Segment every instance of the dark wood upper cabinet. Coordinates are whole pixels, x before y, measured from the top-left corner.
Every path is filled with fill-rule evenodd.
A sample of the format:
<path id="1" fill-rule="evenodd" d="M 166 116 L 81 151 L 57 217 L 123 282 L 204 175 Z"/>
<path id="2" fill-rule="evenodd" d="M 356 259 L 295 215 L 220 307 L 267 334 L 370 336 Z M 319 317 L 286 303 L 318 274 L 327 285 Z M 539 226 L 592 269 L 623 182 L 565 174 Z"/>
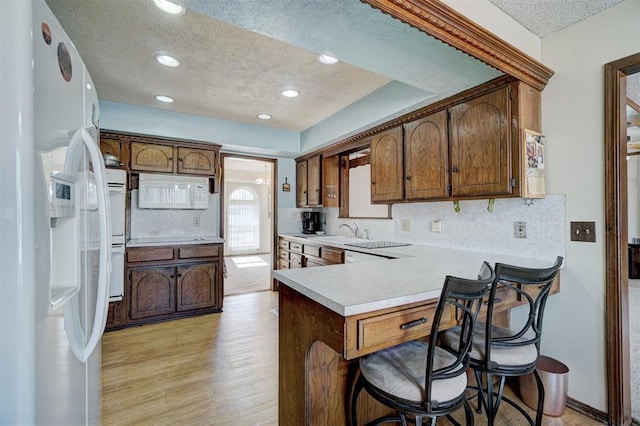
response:
<path id="1" fill-rule="evenodd" d="M 172 173 L 174 170 L 174 147 L 169 145 L 163 145 L 135 142 L 131 142 L 131 158 L 130 169 L 133 171 L 156 172 Z"/>
<path id="2" fill-rule="evenodd" d="M 511 114 L 510 87 L 508 86 L 450 108 L 451 150 L 451 163 L 452 197 L 508 195 L 512 193 L 511 170 L 511 137 L 510 120 Z"/>
<path id="3" fill-rule="evenodd" d="M 116 138 L 100 137 L 100 150 L 102 154 L 110 154 L 120 158 L 121 150 L 121 143 L 120 139 Z"/>
<path id="4" fill-rule="evenodd" d="M 447 112 L 443 110 L 439 112 L 404 125 L 405 199 L 412 200 L 445 198 L 449 196 L 448 150 Z"/>
<path id="5" fill-rule="evenodd" d="M 177 147 L 178 155 L 177 172 L 179 173 L 197 175 L 216 175 L 216 156 L 217 152 L 212 150 L 208 150 L 184 147 Z"/>
<path id="6" fill-rule="evenodd" d="M 404 179 L 403 158 L 403 131 L 402 126 L 398 126 L 375 135 L 371 139 L 371 201 L 375 203 L 385 203 L 403 200 L 403 183 Z"/>
<path id="7" fill-rule="evenodd" d="M 318 206 L 322 204 L 321 189 L 321 157 L 318 155 L 307 160 L 307 202 L 309 206 Z"/>
<path id="8" fill-rule="evenodd" d="M 303 160 L 296 163 L 296 203 L 297 207 L 303 207 L 308 205 L 307 188 L 307 161 Z"/>
<path id="9" fill-rule="evenodd" d="M 302 160 L 298 160 L 296 164 L 296 203 L 297 207 L 319 206 L 322 205 L 322 193 L 321 189 L 322 181 L 322 158 L 319 154 L 310 158 Z"/>

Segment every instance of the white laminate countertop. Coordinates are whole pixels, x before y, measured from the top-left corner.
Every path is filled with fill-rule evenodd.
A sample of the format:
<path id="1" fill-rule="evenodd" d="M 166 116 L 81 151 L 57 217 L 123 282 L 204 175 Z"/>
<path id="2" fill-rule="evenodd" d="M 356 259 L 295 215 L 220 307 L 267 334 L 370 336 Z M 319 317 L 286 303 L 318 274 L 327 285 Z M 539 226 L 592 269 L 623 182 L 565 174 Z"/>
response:
<path id="1" fill-rule="evenodd" d="M 359 251 L 397 258 L 377 261 L 285 270 L 273 270 L 273 278 L 337 313 L 343 316 L 349 316 L 439 297 L 446 275 L 475 279 L 483 261 L 487 261 L 492 266 L 498 262 L 527 267 L 549 267 L 555 262 L 555 254 L 545 260 L 417 245 L 411 245 L 384 249 L 367 250 L 357 249 Z M 354 248 L 340 244 L 331 244 L 322 240 L 322 244 L 353 250 Z M 321 242 L 315 238 L 310 238 L 307 243 Z"/>
<path id="2" fill-rule="evenodd" d="M 218 237 L 210 236 L 198 237 L 192 236 L 188 237 L 168 236 L 166 237 L 133 238 L 126 241 L 126 247 L 146 247 L 155 246 L 178 245 L 208 244 L 223 243 L 225 239 Z"/>

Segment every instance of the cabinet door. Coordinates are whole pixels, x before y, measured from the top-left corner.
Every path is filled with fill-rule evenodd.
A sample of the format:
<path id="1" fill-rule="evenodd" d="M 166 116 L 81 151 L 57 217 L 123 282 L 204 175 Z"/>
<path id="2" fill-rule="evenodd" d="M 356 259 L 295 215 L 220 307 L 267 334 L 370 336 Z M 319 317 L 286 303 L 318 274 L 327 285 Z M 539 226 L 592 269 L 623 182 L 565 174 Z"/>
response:
<path id="1" fill-rule="evenodd" d="M 510 194 L 512 189 L 511 183 L 510 148 L 510 116 L 509 87 L 505 87 L 454 107 L 450 109 L 451 117 L 451 164 L 452 196 L 486 196 Z"/>
<path id="2" fill-rule="evenodd" d="M 182 147 L 177 147 L 178 155 L 177 172 L 180 173 L 200 175 L 216 175 L 216 151 L 212 150 L 201 149 Z"/>
<path id="3" fill-rule="evenodd" d="M 448 197 L 448 186 L 449 182 L 448 171 L 448 139 L 447 116 L 446 109 L 427 117 L 405 124 L 404 148 L 405 152 L 405 196 L 407 200 L 443 198 Z"/>
<path id="4" fill-rule="evenodd" d="M 142 171 L 161 172 L 172 173 L 174 170 L 174 147 L 166 145 L 159 145 L 136 142 L 131 142 L 131 170 L 136 171 Z"/>
<path id="5" fill-rule="evenodd" d="M 311 158 L 307 161 L 308 175 L 307 181 L 308 193 L 307 197 L 308 205 L 313 206 L 318 206 L 322 204 L 321 185 L 321 156 L 318 155 Z"/>
<path id="6" fill-rule="evenodd" d="M 402 127 L 398 126 L 372 137 L 371 146 L 371 201 L 383 203 L 403 200 L 404 177 L 403 166 L 403 152 Z"/>
<path id="7" fill-rule="evenodd" d="M 129 293 L 130 307 L 129 312 L 131 320 L 168 314 L 175 312 L 175 267 L 160 267 L 158 268 L 135 268 L 130 270 L 130 289 Z"/>
<path id="8" fill-rule="evenodd" d="M 212 307 L 217 305 L 217 288 L 219 284 L 217 278 L 218 262 L 213 263 L 207 263 L 177 267 L 177 310 L 180 311 Z"/>
<path id="9" fill-rule="evenodd" d="M 322 158 L 322 183 L 323 206 L 326 207 L 339 207 L 339 181 L 340 169 L 339 165 L 340 155 L 334 155 L 332 156 Z"/>
<path id="10" fill-rule="evenodd" d="M 121 145 L 121 140 L 114 138 L 100 137 L 100 150 L 102 154 L 110 154 L 116 156 L 120 159 Z"/>
<path id="11" fill-rule="evenodd" d="M 296 162 L 296 203 L 298 207 L 308 206 L 307 189 L 307 160 Z"/>

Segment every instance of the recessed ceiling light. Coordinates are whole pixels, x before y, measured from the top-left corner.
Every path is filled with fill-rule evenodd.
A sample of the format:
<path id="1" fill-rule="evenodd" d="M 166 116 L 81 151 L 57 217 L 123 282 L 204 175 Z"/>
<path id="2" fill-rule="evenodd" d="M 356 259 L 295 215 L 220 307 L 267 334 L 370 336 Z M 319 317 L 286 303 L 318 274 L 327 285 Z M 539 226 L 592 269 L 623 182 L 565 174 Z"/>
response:
<path id="1" fill-rule="evenodd" d="M 175 100 L 171 97 L 166 95 L 154 95 L 155 99 L 161 102 L 166 103 L 173 103 L 174 101 Z"/>
<path id="2" fill-rule="evenodd" d="M 91 83 L 86 83 L 86 86 L 85 86 L 87 90 L 92 90 L 92 86 Z"/>
<path id="3" fill-rule="evenodd" d="M 260 113 L 262 114 L 258 114 L 257 117 L 258 118 L 262 120 L 268 120 L 272 118 L 273 117 L 269 114 L 265 113 Z"/>
<path id="4" fill-rule="evenodd" d="M 169 67 L 177 67 L 181 65 L 181 63 L 179 59 L 175 57 L 165 54 L 164 54 L 159 53 L 154 56 L 156 60 L 156 61 L 162 65 Z"/>
<path id="5" fill-rule="evenodd" d="M 180 15 L 185 12 L 185 8 L 182 6 L 167 0 L 153 0 L 154 4 L 160 9 L 165 12 L 174 15 Z"/>
<path id="6" fill-rule="evenodd" d="M 292 89 L 286 89 L 281 92 L 281 95 L 286 97 L 293 98 L 298 96 L 299 94 L 300 93 L 296 90 Z"/>
<path id="7" fill-rule="evenodd" d="M 334 57 L 327 54 L 320 54 L 318 55 L 317 56 L 317 61 L 323 64 L 334 64 L 338 62 L 338 59 Z"/>

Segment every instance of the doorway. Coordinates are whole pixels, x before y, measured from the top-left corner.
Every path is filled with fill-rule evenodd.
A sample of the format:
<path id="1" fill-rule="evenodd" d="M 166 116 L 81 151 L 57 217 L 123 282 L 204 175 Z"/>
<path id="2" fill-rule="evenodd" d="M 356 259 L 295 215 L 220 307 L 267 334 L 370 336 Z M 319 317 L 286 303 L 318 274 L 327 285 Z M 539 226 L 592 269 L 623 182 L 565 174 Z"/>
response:
<path id="1" fill-rule="evenodd" d="M 223 154 L 222 158 L 221 213 L 221 234 L 225 240 L 224 248 L 225 264 L 224 296 L 270 290 L 276 215 L 276 209 L 274 185 L 276 172 L 276 160 L 270 159 L 229 154 Z"/>
<path id="2" fill-rule="evenodd" d="M 628 192 L 626 126 L 626 115 L 627 95 L 626 88 L 627 76 L 640 72 L 640 53 L 605 64 L 605 103 L 605 143 L 606 249 L 606 300 L 607 334 L 607 384 L 609 424 L 631 425 L 630 345 L 629 320 L 628 243 Z"/>

